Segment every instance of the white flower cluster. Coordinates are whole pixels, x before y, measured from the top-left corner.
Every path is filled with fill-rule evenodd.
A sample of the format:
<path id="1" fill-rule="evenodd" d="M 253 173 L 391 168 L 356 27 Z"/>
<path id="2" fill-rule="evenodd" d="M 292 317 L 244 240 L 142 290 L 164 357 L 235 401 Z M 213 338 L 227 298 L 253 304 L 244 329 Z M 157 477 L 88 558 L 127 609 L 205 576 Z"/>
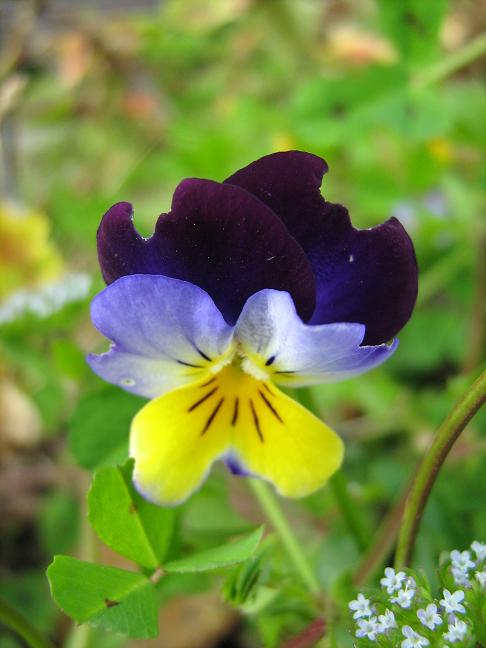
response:
<path id="1" fill-rule="evenodd" d="M 375 645 L 406 648 L 450 648 L 451 643 L 458 647 L 468 645 L 474 637 L 474 625 L 471 607 L 471 601 L 481 600 L 480 606 L 486 603 L 486 544 L 475 541 L 471 546 L 471 550 L 450 552 L 450 563 L 444 571 L 444 585 L 454 582 L 458 588 L 452 592 L 444 586 L 438 599 L 433 601 L 427 585 L 417 586 L 417 580 L 421 583 L 421 577 L 414 578 L 404 571 L 395 571 L 392 567 L 387 567 L 380 581 L 382 589 L 374 603 L 361 592 L 349 605 L 356 626 L 354 634 L 360 641 L 357 645 L 362 646 Z M 479 598 L 471 592 L 472 600 L 466 597 L 468 590 L 474 588 Z"/>
<path id="2" fill-rule="evenodd" d="M 34 315 L 41 318 L 45 318 L 53 314 L 69 303 L 83 300 L 88 296 L 91 286 L 91 278 L 85 274 L 70 274 L 59 280 L 47 283 L 35 289 L 17 291 L 0 305 L 0 324 L 7 324 L 24 315 Z"/>
<path id="3" fill-rule="evenodd" d="M 466 550 L 461 552 L 457 550 L 450 552 L 450 559 L 451 563 L 450 570 L 456 585 L 468 589 L 472 587 L 473 578 L 475 578 L 482 588 L 486 588 L 486 565 L 484 564 L 486 559 L 486 543 L 475 541 L 471 544 L 471 550 Z"/>

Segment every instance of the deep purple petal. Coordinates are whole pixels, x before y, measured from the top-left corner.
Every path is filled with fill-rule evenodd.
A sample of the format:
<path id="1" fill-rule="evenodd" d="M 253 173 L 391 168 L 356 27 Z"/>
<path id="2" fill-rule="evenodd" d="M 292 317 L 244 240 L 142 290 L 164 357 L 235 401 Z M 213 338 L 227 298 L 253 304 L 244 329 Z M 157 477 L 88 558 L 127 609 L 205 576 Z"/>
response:
<path id="1" fill-rule="evenodd" d="M 366 333 L 363 344 L 377 344 L 391 339 L 404 325 L 411 315 L 417 295 L 417 265 L 412 242 L 401 224 L 394 217 L 378 227 L 367 230 L 357 230 L 352 226 L 347 210 L 342 206 L 326 202 L 320 192 L 322 177 L 327 170 L 326 162 L 314 155 L 297 151 L 291 151 L 266 156 L 239 171 L 225 181 L 248 190 L 269 206 L 282 220 L 307 253 L 316 276 L 317 286 L 317 306 L 310 323 L 355 322 L 366 325 Z"/>
<path id="2" fill-rule="evenodd" d="M 223 182 L 244 188 L 270 207 L 282 220 L 292 235 L 307 249 L 312 242 L 312 237 L 315 227 L 321 220 L 320 213 L 323 201 L 320 191 L 323 176 L 328 170 L 327 163 L 321 158 L 310 153 L 299 151 L 288 151 L 267 155 L 243 168 L 228 178 Z"/>
<path id="3" fill-rule="evenodd" d="M 307 257 L 301 247 L 290 235 L 278 217 L 265 205 L 250 194 L 240 188 L 207 180 L 189 179 L 182 182 L 175 191 L 171 213 L 159 217 L 154 235 L 144 240 L 136 231 L 133 225 L 130 206 L 124 202 L 112 207 L 103 218 L 98 234 L 98 244 L 100 263 L 105 281 L 110 282 L 123 275 L 140 273 L 160 274 L 188 281 L 201 287 L 209 293 L 229 323 L 234 323 L 248 297 L 263 288 L 272 288 L 289 292 L 294 300 L 300 316 L 304 319 L 311 317 L 315 304 L 315 279 Z"/>
<path id="4" fill-rule="evenodd" d="M 351 226 L 347 211 L 339 205 L 331 205 L 335 215 L 340 220 L 341 234 L 333 245 L 329 245 L 329 225 L 324 226 L 308 254 L 317 277 L 317 306 L 310 323 L 319 324 L 344 321 L 365 323 L 366 333 L 363 344 L 372 345 L 387 341 L 398 333 L 411 316 L 417 296 L 418 272 L 414 249 L 410 238 L 398 220 L 393 218 L 374 228 L 367 230 L 357 230 Z"/>
<path id="5" fill-rule="evenodd" d="M 122 276 L 134 274 L 162 274 L 159 269 L 160 263 L 151 246 L 147 242 L 136 230 L 133 224 L 133 209 L 131 203 L 121 202 L 115 204 L 107 211 L 102 220 L 97 234 L 98 252 L 100 265 L 104 280 L 109 284 Z"/>

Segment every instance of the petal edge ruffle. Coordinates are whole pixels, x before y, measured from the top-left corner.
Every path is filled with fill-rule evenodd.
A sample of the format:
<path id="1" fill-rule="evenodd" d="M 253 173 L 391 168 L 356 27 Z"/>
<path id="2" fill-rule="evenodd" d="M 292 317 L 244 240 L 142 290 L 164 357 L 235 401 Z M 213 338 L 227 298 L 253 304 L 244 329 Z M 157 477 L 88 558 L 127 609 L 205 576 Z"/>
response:
<path id="1" fill-rule="evenodd" d="M 189 179 L 183 181 L 175 190 L 171 212 L 160 216 L 153 236 L 147 239 L 140 236 L 133 226 L 131 206 L 125 202 L 115 205 L 105 214 L 98 232 L 99 259 L 105 279 L 109 282 L 125 274 L 160 274 L 188 281 L 208 291 L 228 323 L 234 323 L 248 297 L 266 287 L 287 291 L 292 295 L 300 315 L 306 320 L 311 316 L 315 305 L 315 278 L 305 253 L 280 220 L 268 207 L 251 194 L 240 188 L 207 180 Z"/>
<path id="2" fill-rule="evenodd" d="M 400 222 L 393 218 L 370 230 L 358 230 L 353 227 L 347 210 L 340 205 L 327 202 L 320 193 L 322 178 L 327 171 L 327 164 L 317 156 L 299 151 L 288 151 L 263 157 L 232 175 L 225 182 L 239 186 L 254 194 L 280 217 L 290 232 L 299 242 L 308 256 L 315 274 L 317 294 L 316 308 L 310 322 L 314 324 L 337 322 L 354 322 L 366 325 L 364 344 L 378 344 L 392 339 L 409 319 L 416 301 L 418 275 L 417 264 L 412 242 Z"/>

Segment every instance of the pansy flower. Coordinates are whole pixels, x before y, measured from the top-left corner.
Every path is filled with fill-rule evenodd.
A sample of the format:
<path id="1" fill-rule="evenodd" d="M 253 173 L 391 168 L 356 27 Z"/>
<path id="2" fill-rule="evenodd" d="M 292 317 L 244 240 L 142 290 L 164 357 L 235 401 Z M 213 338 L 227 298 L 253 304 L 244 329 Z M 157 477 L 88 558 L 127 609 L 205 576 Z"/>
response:
<path id="1" fill-rule="evenodd" d="M 394 351 L 398 342 L 392 339 L 411 316 L 417 293 L 417 268 L 413 245 L 403 227 L 394 217 L 373 229 L 355 230 L 345 207 L 325 201 L 319 190 L 327 166 L 321 158 L 302 152 L 294 151 L 269 155 L 245 167 L 221 183 L 199 179 L 186 179 L 175 189 L 170 212 L 159 217 L 152 237 L 145 239 L 134 229 L 132 207 L 127 203 L 117 203 L 104 216 L 98 232 L 99 259 L 107 287 L 92 302 L 93 323 L 113 344 L 107 353 L 89 356 L 90 366 L 101 378 L 151 400 L 132 420 L 129 454 L 135 459 L 134 480 L 142 495 L 161 506 L 180 503 L 201 485 L 214 461 L 222 458 L 233 472 L 253 475 L 272 482 L 280 494 L 290 497 L 306 496 L 322 486 L 341 464 L 344 445 L 335 432 L 281 390 L 341 380 L 363 373 L 384 362 Z"/>

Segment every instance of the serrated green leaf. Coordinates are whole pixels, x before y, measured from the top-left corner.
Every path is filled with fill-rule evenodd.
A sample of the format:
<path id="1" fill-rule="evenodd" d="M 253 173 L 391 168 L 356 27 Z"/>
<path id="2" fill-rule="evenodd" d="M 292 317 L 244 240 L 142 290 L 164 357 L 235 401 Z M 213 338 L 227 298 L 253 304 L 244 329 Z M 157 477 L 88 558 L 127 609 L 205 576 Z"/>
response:
<path id="1" fill-rule="evenodd" d="M 144 567 L 154 570 L 165 558 L 174 532 L 176 511 L 172 509 L 158 507 L 142 498 L 135 489 L 132 482 L 133 461 L 129 461 L 122 467 L 108 467 L 99 469 L 95 474 L 88 496 L 89 519 L 94 529 L 102 541 L 115 551 Z"/>
<path id="2" fill-rule="evenodd" d="M 79 623 L 88 623 L 106 630 L 121 633 L 132 638 L 149 639 L 158 636 L 157 608 L 154 585 L 143 575 L 116 568 L 86 562 L 60 555 L 55 557 L 47 571 L 53 599 L 65 613 Z"/>
<path id="3" fill-rule="evenodd" d="M 136 413 L 142 408 L 145 403 L 143 399 L 116 388 L 108 388 L 98 393 L 88 395 L 80 400 L 71 418 L 69 429 L 69 444 L 70 450 L 80 465 L 91 470 L 106 465 L 115 465 L 126 460 L 128 453 L 128 437 L 131 421 Z"/>
<path id="4" fill-rule="evenodd" d="M 164 566 L 165 571 L 174 573 L 201 572 L 212 570 L 244 562 L 252 556 L 258 545 L 261 539 L 264 527 L 260 527 L 252 533 L 230 544 L 226 544 L 191 556 L 187 558 L 170 562 Z"/>

